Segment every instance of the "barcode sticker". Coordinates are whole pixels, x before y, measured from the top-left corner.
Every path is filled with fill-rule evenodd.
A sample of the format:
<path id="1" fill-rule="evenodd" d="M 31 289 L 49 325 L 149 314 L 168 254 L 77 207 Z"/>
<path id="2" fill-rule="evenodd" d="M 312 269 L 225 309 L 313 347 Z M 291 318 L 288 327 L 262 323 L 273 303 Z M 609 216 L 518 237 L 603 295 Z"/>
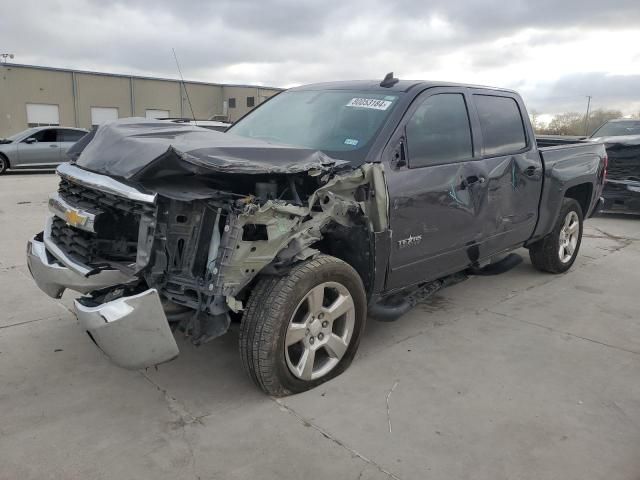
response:
<path id="1" fill-rule="evenodd" d="M 348 107 L 353 107 L 366 108 L 380 110 L 387 110 L 393 101 L 376 99 L 366 98 L 353 98 L 345 105 Z"/>

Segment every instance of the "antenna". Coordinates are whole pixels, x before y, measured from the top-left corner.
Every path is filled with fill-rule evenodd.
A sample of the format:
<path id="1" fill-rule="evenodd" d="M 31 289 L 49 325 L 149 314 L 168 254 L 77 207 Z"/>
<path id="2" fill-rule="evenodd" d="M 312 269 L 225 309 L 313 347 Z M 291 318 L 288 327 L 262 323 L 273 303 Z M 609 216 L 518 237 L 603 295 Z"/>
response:
<path id="1" fill-rule="evenodd" d="M 176 63 L 177 67 L 181 80 L 182 85 L 184 89 L 185 93 L 189 106 L 192 116 L 194 122 L 197 127 L 197 123 L 191 102 L 181 70 L 176 53 L 174 48 L 172 48 L 173 55 Z"/>
<path id="2" fill-rule="evenodd" d="M 590 107 L 592 96 L 590 95 L 585 96 L 588 100 L 586 113 L 585 118 L 585 136 L 589 135 L 588 127 L 589 123 L 589 119 Z"/>
<path id="3" fill-rule="evenodd" d="M 399 82 L 399 79 L 393 76 L 393 72 L 389 72 L 384 78 L 380 84 L 381 87 L 389 88 Z"/>

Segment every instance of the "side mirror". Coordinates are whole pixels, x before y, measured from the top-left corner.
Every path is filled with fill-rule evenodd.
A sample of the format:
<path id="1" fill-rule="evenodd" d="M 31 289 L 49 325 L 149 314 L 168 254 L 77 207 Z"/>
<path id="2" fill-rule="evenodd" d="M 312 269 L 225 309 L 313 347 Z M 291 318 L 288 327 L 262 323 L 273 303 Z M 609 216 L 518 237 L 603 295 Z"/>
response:
<path id="1" fill-rule="evenodd" d="M 36 143 L 37 142 L 36 138 L 32 137 L 30 137 L 25 140 L 25 143 L 30 144 Z"/>

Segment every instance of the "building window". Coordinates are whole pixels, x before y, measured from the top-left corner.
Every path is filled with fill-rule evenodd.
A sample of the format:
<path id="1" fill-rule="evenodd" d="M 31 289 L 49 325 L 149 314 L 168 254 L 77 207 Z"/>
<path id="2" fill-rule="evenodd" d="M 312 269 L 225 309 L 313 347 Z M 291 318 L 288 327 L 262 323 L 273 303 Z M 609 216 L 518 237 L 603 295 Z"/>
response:
<path id="1" fill-rule="evenodd" d="M 236 108 L 236 99 L 234 98 L 229 98 L 228 100 L 228 104 L 229 108 Z"/>
<path id="2" fill-rule="evenodd" d="M 170 116 L 170 111 L 168 110 L 154 109 L 146 109 L 145 114 L 146 119 L 154 119 L 169 118 Z"/>
<path id="3" fill-rule="evenodd" d="M 251 108 L 255 106 L 255 97 L 251 96 L 246 98 L 246 106 L 250 108 Z"/>
<path id="4" fill-rule="evenodd" d="M 118 108 L 108 107 L 91 107 L 91 123 L 93 128 L 104 123 L 116 120 L 118 119 Z"/>
<path id="5" fill-rule="evenodd" d="M 27 117 L 27 122 L 29 127 L 44 126 L 55 126 L 60 125 L 59 114 L 59 109 L 58 105 L 26 103 Z"/>

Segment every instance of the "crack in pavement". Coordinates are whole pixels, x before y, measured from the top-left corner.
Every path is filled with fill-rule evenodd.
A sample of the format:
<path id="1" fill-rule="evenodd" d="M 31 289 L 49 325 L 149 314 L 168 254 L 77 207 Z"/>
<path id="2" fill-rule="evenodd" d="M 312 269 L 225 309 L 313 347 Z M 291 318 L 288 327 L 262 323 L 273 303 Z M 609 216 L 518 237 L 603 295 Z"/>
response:
<path id="1" fill-rule="evenodd" d="M 570 332 L 534 322 L 513 317 L 507 314 L 490 310 L 486 310 L 490 313 L 513 320 L 526 324 L 542 328 L 552 332 L 558 333 L 576 338 L 617 350 L 637 355 L 640 355 L 640 351 L 636 351 L 593 339 L 588 337 L 584 337 Z"/>
<path id="2" fill-rule="evenodd" d="M 38 322 L 46 320 L 54 320 L 61 319 L 62 317 L 55 315 L 50 315 L 52 316 L 47 316 L 35 319 L 28 320 L 11 324 L 9 325 L 0 325 L 0 330 L 24 325 L 36 322 Z"/>
<path id="3" fill-rule="evenodd" d="M 277 398 L 271 397 L 272 400 L 281 408 L 293 416 L 305 426 L 311 427 L 318 432 L 324 437 L 363 461 L 379 470 L 382 473 L 395 480 L 401 480 L 401 478 L 386 469 L 376 462 L 370 459 L 351 447 L 350 447 L 316 424 L 307 419 L 303 416 Z"/>
<path id="4" fill-rule="evenodd" d="M 171 414 L 177 418 L 175 421 L 170 423 L 171 428 L 174 430 L 180 429 L 182 439 L 188 451 L 188 463 L 192 471 L 194 478 L 201 479 L 197 473 L 196 464 L 196 458 L 192 442 L 188 438 L 187 427 L 195 424 L 204 425 L 202 419 L 209 415 L 195 416 L 177 399 L 168 393 L 169 392 L 154 381 L 143 371 L 137 372 L 149 383 L 156 388 L 159 392 L 163 394 L 168 409 Z"/>

